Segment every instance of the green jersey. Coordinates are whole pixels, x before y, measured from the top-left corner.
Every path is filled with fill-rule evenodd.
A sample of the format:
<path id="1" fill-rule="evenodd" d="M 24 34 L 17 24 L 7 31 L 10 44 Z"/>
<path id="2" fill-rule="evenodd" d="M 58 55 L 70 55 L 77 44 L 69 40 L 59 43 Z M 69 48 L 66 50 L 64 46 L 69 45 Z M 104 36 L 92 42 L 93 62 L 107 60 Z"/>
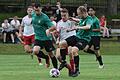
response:
<path id="1" fill-rule="evenodd" d="M 53 25 L 49 18 L 46 14 L 42 13 L 40 15 L 36 15 L 33 11 L 32 18 L 32 22 L 35 34 L 35 39 L 42 40 L 51 40 L 52 39 L 50 35 L 49 38 L 46 34 L 46 30 L 52 26 L 53 26 Z"/>
<path id="2" fill-rule="evenodd" d="M 100 29 L 100 24 L 99 19 L 95 16 L 91 18 L 93 18 L 93 26 L 92 24 L 91 29 Z M 91 36 L 100 36 L 100 31 L 92 31 Z"/>
<path id="3" fill-rule="evenodd" d="M 81 29 L 77 31 L 77 35 L 76 36 L 80 39 L 87 40 L 85 41 L 90 42 L 91 38 L 91 31 L 92 33 L 91 28 L 87 30 L 85 30 Z M 88 25 L 92 25 L 93 24 L 93 20 L 91 16 L 87 16 L 85 19 L 81 19 L 79 23 L 79 27 L 82 27 Z"/>

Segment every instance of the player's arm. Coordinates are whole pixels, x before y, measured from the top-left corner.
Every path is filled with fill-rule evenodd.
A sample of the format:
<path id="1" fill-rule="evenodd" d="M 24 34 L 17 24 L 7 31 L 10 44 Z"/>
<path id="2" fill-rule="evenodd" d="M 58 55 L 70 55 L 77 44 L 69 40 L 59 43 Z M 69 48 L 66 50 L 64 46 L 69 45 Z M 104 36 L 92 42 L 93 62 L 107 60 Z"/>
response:
<path id="1" fill-rule="evenodd" d="M 85 26 L 81 26 L 79 25 L 75 28 L 77 29 L 81 29 L 86 30 L 90 29 L 93 24 L 93 20 L 92 19 L 88 19 L 85 23 L 87 24 Z"/>
<path id="2" fill-rule="evenodd" d="M 74 21 L 78 23 L 80 20 L 80 19 L 72 17 L 69 17 L 69 20 Z"/>
<path id="3" fill-rule="evenodd" d="M 56 26 L 52 23 L 48 16 L 47 15 L 45 21 L 44 21 L 46 26 L 48 26 L 48 30 L 47 28 L 46 33 L 48 35 L 51 33 L 56 30 Z"/>
<path id="4" fill-rule="evenodd" d="M 80 27 L 82 26 L 77 26 L 76 29 L 81 29 L 85 30 L 90 29 L 91 25 L 89 24 L 85 25 L 87 26 L 84 26 Z"/>

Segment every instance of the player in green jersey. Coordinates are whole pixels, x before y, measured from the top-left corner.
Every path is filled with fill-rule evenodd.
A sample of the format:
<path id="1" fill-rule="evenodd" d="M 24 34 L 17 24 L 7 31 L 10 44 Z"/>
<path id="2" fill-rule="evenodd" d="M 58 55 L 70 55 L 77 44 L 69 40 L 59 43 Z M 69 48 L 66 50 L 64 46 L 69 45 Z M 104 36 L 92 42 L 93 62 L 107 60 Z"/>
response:
<path id="1" fill-rule="evenodd" d="M 34 11 L 32 15 L 32 23 L 34 28 L 35 36 L 35 41 L 33 49 L 33 52 L 37 55 L 41 57 L 48 57 L 44 55 L 41 55 L 44 53 L 40 50 L 44 48 L 45 48 L 45 49 L 48 53 L 48 54 L 50 57 L 52 61 L 53 67 L 55 68 L 59 67 L 57 65 L 57 60 L 53 53 L 53 52 L 55 49 L 52 42 L 52 37 L 50 36 L 50 32 L 54 31 L 55 30 L 56 30 L 55 26 L 54 26 L 47 15 L 42 12 L 41 13 L 42 8 L 41 5 L 36 3 L 34 6 Z"/>

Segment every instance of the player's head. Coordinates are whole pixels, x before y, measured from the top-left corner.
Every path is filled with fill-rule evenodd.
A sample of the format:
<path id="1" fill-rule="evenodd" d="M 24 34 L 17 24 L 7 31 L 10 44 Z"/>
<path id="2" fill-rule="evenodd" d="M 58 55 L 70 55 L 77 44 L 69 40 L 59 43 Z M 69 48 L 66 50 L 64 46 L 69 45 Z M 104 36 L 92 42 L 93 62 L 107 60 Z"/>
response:
<path id="1" fill-rule="evenodd" d="M 6 19 L 5 18 L 4 23 L 8 23 L 8 20 Z"/>
<path id="2" fill-rule="evenodd" d="M 27 11 L 28 15 L 31 15 L 33 10 L 33 7 L 32 6 L 28 6 Z"/>
<path id="3" fill-rule="evenodd" d="M 82 18 L 86 16 L 87 14 L 87 10 L 84 6 L 80 6 L 77 8 L 77 12 L 78 16 L 80 16 Z"/>
<path id="4" fill-rule="evenodd" d="M 12 19 L 17 20 L 18 18 L 18 16 L 14 16 L 14 18 Z"/>
<path id="5" fill-rule="evenodd" d="M 68 19 L 68 15 L 69 17 L 68 12 L 69 11 L 65 8 L 64 7 L 61 11 L 61 16 L 63 21 L 67 21 Z"/>
<path id="6" fill-rule="evenodd" d="M 89 8 L 88 13 L 90 16 L 94 16 L 95 15 L 95 11 L 94 8 Z"/>
<path id="7" fill-rule="evenodd" d="M 40 15 L 41 14 L 42 8 L 40 4 L 36 3 L 35 2 L 34 8 L 34 12 L 35 10 L 36 15 Z"/>

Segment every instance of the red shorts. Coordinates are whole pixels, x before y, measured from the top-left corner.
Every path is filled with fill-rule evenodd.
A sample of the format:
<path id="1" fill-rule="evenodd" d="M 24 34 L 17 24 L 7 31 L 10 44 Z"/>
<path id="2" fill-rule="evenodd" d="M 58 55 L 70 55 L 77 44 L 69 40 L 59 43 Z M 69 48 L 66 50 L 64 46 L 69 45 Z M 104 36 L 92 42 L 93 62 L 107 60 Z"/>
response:
<path id="1" fill-rule="evenodd" d="M 34 40 L 34 35 L 30 35 L 32 36 L 23 36 L 24 41 L 24 45 L 30 45 L 34 43 L 35 39 Z"/>

